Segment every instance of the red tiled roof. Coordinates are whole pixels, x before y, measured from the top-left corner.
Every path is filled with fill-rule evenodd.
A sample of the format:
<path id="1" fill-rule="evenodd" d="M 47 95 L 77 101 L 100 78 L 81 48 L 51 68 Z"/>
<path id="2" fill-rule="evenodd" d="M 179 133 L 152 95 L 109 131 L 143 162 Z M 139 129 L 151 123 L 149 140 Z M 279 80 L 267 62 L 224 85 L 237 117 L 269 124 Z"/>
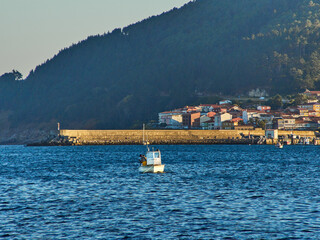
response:
<path id="1" fill-rule="evenodd" d="M 302 120 L 296 120 L 296 124 L 307 123 L 306 121 Z"/>
<path id="2" fill-rule="evenodd" d="M 216 114 L 215 112 L 208 112 L 207 115 L 208 117 L 213 116 L 217 115 Z"/>
<path id="3" fill-rule="evenodd" d="M 306 93 L 316 94 L 320 94 L 320 91 L 306 91 Z"/>
<path id="4" fill-rule="evenodd" d="M 164 112 L 161 112 L 161 114 L 166 114 L 175 113 L 172 111 L 168 111 Z"/>
<path id="5" fill-rule="evenodd" d="M 265 111 L 253 110 L 244 110 L 247 111 L 249 113 L 267 113 Z"/>
<path id="6" fill-rule="evenodd" d="M 218 107 L 216 108 L 220 107 L 220 105 L 214 104 L 202 104 L 198 106 L 209 107 Z"/>
<path id="7" fill-rule="evenodd" d="M 231 120 L 234 122 L 240 121 L 244 121 L 243 120 L 242 118 L 235 118 Z"/>

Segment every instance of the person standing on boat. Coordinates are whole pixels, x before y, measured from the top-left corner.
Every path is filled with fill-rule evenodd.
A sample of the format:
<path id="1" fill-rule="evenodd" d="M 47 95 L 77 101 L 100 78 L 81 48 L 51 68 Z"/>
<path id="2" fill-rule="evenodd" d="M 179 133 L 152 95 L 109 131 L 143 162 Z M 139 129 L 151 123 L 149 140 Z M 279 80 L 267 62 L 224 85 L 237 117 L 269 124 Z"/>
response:
<path id="1" fill-rule="evenodd" d="M 145 155 L 140 154 L 140 163 L 144 166 L 148 165 L 147 164 L 147 160 L 145 156 Z"/>

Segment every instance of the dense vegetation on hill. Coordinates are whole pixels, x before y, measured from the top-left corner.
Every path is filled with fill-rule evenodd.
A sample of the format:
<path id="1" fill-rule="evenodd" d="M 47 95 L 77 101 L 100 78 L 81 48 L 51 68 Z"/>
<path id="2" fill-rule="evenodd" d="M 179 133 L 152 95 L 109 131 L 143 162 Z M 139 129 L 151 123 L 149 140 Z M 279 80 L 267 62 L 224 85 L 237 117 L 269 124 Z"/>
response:
<path id="1" fill-rule="evenodd" d="M 180 9 L 175 9 L 162 15 L 150 18 L 122 29 L 116 29 L 112 32 L 104 35 L 93 36 L 60 52 L 50 60 L 39 66 L 23 81 L 17 81 L 17 72 L 3 75 L 0 79 L 0 111 L 11 111 L 10 122 L 12 127 L 32 123 L 36 124 L 61 122 L 63 128 L 123 128 L 132 127 L 141 122 L 157 118 L 157 112 L 195 102 L 201 95 L 207 96 L 219 94 L 229 95 L 244 94 L 255 88 L 265 89 L 272 95 L 278 93 L 284 94 L 291 93 L 307 88 L 313 89 L 320 88 L 320 5 L 318 1 L 302 0 L 199 0 L 191 2 Z"/>

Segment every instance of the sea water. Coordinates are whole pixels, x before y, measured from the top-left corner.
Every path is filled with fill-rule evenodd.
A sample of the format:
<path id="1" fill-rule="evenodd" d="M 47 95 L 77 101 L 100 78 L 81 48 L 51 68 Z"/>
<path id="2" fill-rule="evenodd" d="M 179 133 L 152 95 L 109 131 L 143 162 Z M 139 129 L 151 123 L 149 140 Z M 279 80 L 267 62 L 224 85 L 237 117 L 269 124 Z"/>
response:
<path id="1" fill-rule="evenodd" d="M 164 174 L 142 174 L 138 172 L 139 161 L 138 156 L 145 153 L 145 146 L 95 146 L 73 147 L 44 147 L 0 146 L 0 239 L 121 239 L 125 238 L 144 239 L 320 239 L 320 146 L 286 146 L 282 149 L 278 149 L 273 146 L 224 146 L 160 146 L 162 161 L 166 166 Z"/>

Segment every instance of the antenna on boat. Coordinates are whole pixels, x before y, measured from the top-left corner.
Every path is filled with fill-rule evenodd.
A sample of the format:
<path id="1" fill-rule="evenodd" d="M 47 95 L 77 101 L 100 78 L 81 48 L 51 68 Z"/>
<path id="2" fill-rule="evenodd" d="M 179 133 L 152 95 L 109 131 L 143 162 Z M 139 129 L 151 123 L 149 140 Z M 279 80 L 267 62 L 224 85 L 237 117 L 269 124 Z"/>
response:
<path id="1" fill-rule="evenodd" d="M 143 145 L 146 145 L 147 147 L 148 152 L 149 150 L 149 145 L 148 147 L 149 142 L 148 142 L 147 137 L 145 141 L 145 124 L 143 124 Z"/>
<path id="2" fill-rule="evenodd" d="M 145 124 L 143 124 L 143 144 L 145 144 Z"/>

